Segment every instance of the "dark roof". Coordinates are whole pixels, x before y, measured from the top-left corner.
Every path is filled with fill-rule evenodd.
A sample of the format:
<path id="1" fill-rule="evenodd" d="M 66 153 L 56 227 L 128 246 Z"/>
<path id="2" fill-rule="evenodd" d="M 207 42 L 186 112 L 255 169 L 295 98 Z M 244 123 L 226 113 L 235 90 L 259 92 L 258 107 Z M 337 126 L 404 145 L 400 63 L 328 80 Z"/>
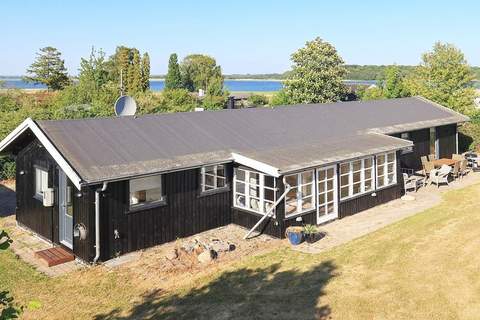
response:
<path id="1" fill-rule="evenodd" d="M 372 133 L 392 133 L 466 121 L 468 118 L 424 99 L 416 97 L 375 101 L 301 105 L 280 107 L 162 114 L 122 117 L 51 121 L 37 121 L 38 125 L 85 182 L 92 183 L 197 166 L 208 163 L 232 160 L 232 152 L 238 153 L 286 171 L 303 166 L 350 158 L 368 150 L 398 149 L 411 144 L 407 141 Z"/>

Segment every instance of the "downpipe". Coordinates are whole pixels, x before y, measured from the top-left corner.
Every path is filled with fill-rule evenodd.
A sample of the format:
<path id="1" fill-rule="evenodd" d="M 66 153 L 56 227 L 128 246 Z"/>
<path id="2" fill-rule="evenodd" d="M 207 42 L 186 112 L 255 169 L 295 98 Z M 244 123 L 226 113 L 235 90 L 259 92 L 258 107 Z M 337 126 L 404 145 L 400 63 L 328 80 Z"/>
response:
<path id="1" fill-rule="evenodd" d="M 93 260 L 94 265 L 98 260 L 100 256 L 100 203 L 100 193 L 106 191 L 108 182 L 103 182 L 103 185 L 101 189 L 100 188 L 95 191 L 95 250 L 96 254 Z"/>

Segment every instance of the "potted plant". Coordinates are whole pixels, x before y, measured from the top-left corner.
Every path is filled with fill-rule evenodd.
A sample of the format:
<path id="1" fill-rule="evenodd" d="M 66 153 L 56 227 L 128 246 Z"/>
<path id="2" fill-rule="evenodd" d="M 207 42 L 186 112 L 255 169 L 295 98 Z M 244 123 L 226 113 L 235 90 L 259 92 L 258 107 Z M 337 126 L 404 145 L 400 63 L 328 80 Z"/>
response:
<path id="1" fill-rule="evenodd" d="M 286 233 L 285 234 L 286 236 L 289 240 L 292 245 L 296 245 L 300 244 L 303 240 L 303 227 L 299 226 L 291 226 L 286 229 Z"/>
<path id="2" fill-rule="evenodd" d="M 309 243 L 314 243 L 316 239 L 316 236 L 318 232 L 318 230 L 316 226 L 311 224 L 308 224 L 303 227 L 303 230 L 306 242 Z"/>

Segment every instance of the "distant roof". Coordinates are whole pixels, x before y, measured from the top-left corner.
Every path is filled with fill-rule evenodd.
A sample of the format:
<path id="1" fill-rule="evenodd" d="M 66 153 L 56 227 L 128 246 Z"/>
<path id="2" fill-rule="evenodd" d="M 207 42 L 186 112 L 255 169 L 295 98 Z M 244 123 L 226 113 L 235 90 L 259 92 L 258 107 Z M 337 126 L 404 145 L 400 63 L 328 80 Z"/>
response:
<path id="1" fill-rule="evenodd" d="M 361 102 L 347 102 L 285 106 L 273 108 L 262 108 L 159 114 L 139 116 L 50 121 L 35 121 L 40 128 L 87 184 L 198 166 L 205 164 L 233 160 L 232 153 L 237 153 L 264 163 L 278 169 L 280 173 L 315 165 L 357 157 L 363 154 L 398 149 L 411 145 L 409 141 L 382 135 L 468 121 L 467 117 L 422 98 L 407 98 Z"/>

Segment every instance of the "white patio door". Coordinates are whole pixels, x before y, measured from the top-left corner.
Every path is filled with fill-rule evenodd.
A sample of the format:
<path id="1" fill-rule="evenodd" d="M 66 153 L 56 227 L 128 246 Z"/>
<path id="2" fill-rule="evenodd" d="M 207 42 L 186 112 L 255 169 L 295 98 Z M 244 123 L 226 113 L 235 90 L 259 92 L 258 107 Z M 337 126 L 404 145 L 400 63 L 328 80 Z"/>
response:
<path id="1" fill-rule="evenodd" d="M 334 219 L 338 217 L 338 200 L 337 177 L 336 166 L 330 166 L 317 169 L 317 224 L 323 223 L 330 220 Z"/>
<path id="2" fill-rule="evenodd" d="M 73 249 L 73 219 L 72 192 L 72 188 L 68 186 L 68 182 L 66 174 L 59 168 L 58 200 L 59 212 L 59 241 L 68 248 Z"/>

